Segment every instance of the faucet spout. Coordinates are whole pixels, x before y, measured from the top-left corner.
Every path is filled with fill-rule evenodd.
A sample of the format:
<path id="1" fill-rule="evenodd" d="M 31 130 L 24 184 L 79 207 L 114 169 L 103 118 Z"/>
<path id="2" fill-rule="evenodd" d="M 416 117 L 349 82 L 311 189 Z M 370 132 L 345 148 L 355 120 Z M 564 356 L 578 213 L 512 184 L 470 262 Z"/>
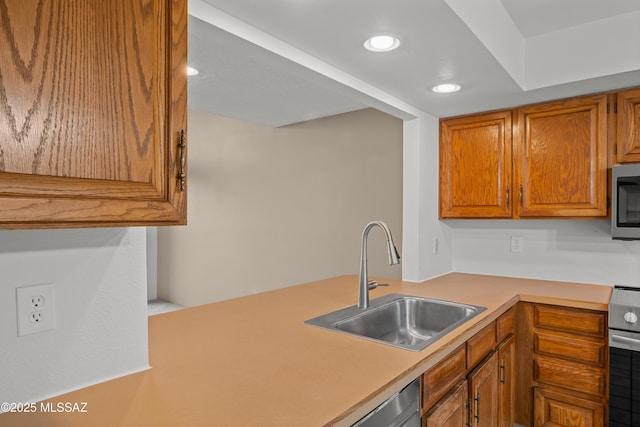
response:
<path id="1" fill-rule="evenodd" d="M 366 225 L 362 233 L 361 248 L 359 280 L 358 297 L 358 308 L 365 309 L 369 307 L 369 285 L 367 263 L 367 240 L 370 230 L 376 226 L 380 227 L 384 231 L 386 236 L 389 261 L 389 265 L 399 264 L 400 256 L 396 248 L 390 231 L 387 225 L 381 221 L 372 221 Z"/>

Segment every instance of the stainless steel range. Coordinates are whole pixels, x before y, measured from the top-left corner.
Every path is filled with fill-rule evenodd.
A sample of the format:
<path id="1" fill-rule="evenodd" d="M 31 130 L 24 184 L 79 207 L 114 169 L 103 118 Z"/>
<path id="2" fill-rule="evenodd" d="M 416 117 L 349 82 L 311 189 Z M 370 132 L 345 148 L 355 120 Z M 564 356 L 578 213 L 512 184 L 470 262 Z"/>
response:
<path id="1" fill-rule="evenodd" d="M 614 287 L 609 307 L 609 331 L 610 365 L 609 412 L 609 427 L 640 427 L 640 288 L 622 287 Z"/>

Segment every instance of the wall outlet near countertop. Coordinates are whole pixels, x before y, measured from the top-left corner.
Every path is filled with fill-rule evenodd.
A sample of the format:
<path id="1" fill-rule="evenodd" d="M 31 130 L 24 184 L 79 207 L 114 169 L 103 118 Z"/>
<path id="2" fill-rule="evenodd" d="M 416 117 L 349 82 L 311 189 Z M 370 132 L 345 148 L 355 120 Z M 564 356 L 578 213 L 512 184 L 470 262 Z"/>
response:
<path id="1" fill-rule="evenodd" d="M 522 236 L 511 236 L 510 239 L 510 252 L 513 253 L 523 253 L 523 246 L 524 240 Z"/>
<path id="2" fill-rule="evenodd" d="M 51 330 L 55 329 L 55 311 L 54 288 L 52 283 L 20 287 L 16 288 L 17 333 L 19 337 Z"/>

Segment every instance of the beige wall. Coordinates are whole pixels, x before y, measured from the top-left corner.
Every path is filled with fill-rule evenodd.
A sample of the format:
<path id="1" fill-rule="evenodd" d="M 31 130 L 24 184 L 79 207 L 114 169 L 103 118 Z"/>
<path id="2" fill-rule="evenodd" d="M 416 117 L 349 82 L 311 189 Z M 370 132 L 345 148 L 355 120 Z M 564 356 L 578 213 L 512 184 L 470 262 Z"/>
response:
<path id="1" fill-rule="evenodd" d="M 158 233 L 158 297 L 183 305 L 192 306 L 344 274 L 358 274 L 361 231 L 370 220 L 381 219 L 390 226 L 397 248 L 401 251 L 402 223 L 402 121 L 373 109 L 368 109 L 279 128 L 268 128 L 193 110 L 189 111 L 189 142 L 188 227 L 160 227 Z M 388 267 L 382 230 L 373 229 L 369 237 L 369 271 L 371 276 L 401 278 L 401 266 Z M 354 304 L 358 286 L 354 280 Z"/>

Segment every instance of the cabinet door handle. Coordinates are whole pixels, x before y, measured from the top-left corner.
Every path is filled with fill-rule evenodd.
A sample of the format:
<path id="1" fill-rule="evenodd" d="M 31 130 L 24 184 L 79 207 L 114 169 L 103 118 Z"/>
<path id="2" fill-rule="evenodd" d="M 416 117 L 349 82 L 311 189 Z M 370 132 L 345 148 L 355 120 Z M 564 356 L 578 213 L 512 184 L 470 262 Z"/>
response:
<path id="1" fill-rule="evenodd" d="M 472 408 L 473 407 L 471 398 L 469 398 L 467 404 L 467 417 L 468 415 L 467 426 L 469 427 L 473 427 L 473 418 L 472 413 L 473 415 Z"/>
<path id="2" fill-rule="evenodd" d="M 179 150 L 180 148 L 180 165 L 178 175 L 178 179 L 180 183 L 180 187 L 179 188 L 182 193 L 185 189 L 186 177 L 185 167 L 186 161 L 186 143 L 185 132 L 182 128 L 180 135 L 180 139 L 178 145 Z"/>
<path id="3" fill-rule="evenodd" d="M 505 384 L 506 382 L 506 375 L 505 362 L 503 361 L 501 361 L 500 366 L 500 383 Z"/>
<path id="4" fill-rule="evenodd" d="M 506 188 L 506 206 L 509 207 L 510 205 L 510 189 L 508 185 Z"/>
<path id="5" fill-rule="evenodd" d="M 519 200 L 520 206 L 523 206 L 523 188 L 521 184 L 519 187 Z"/>

